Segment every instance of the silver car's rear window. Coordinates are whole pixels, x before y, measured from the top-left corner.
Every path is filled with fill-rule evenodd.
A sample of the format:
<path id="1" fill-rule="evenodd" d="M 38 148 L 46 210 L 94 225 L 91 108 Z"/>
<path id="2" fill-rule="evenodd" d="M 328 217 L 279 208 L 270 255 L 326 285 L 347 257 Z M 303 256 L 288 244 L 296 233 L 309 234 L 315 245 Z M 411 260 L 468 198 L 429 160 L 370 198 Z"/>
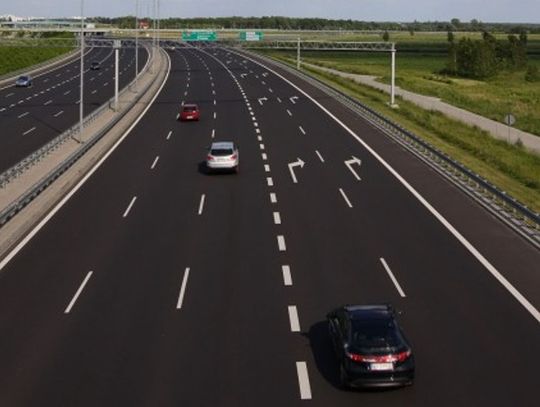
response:
<path id="1" fill-rule="evenodd" d="M 233 154 L 233 150 L 231 149 L 212 149 L 210 153 L 211 155 L 216 156 L 228 156 Z"/>

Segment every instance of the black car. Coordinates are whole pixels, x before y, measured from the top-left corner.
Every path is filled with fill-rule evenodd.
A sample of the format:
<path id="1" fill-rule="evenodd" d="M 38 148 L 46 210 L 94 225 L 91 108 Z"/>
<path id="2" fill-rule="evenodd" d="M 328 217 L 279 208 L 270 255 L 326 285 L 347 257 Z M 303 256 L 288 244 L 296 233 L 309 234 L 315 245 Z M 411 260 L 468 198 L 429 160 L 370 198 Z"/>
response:
<path id="1" fill-rule="evenodd" d="M 411 385 L 413 383 L 415 366 L 412 350 L 395 318 L 395 312 L 391 305 L 347 305 L 333 311 L 327 315 L 329 331 L 340 366 L 340 382 L 343 387 L 383 387 Z"/>
<path id="2" fill-rule="evenodd" d="M 101 66 L 100 62 L 98 61 L 93 61 L 90 66 L 90 69 L 93 70 L 99 70 Z"/>

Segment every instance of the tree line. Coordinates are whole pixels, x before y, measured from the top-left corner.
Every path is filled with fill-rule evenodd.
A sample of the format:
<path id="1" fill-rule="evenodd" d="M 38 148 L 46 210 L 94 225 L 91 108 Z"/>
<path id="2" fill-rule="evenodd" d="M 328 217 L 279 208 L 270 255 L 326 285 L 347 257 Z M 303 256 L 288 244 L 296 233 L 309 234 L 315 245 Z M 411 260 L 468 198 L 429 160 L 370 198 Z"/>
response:
<path id="1" fill-rule="evenodd" d="M 518 36 L 514 34 L 510 34 L 505 41 L 496 39 L 493 35 L 485 31 L 482 36 L 482 40 L 473 40 L 469 38 L 463 38 L 456 42 L 453 32 L 449 30 L 448 35 L 449 49 L 447 66 L 443 73 L 476 79 L 484 79 L 489 78 L 504 70 L 511 71 L 527 70 L 526 79 L 530 81 L 534 81 L 538 80 L 538 70 L 536 66 L 528 65 L 527 50 L 527 34 L 523 31 Z"/>
<path id="2" fill-rule="evenodd" d="M 357 31 L 407 31 L 411 32 L 454 31 L 481 32 L 486 31 L 495 32 L 518 33 L 524 31 L 531 33 L 540 33 L 540 24 L 491 23 L 487 23 L 474 19 L 468 22 L 463 22 L 456 18 L 449 21 L 434 21 L 420 22 L 416 21 L 407 23 L 363 21 L 348 19 L 337 20 L 320 18 L 296 18 L 277 16 L 251 17 L 235 17 L 205 18 L 168 18 L 160 20 L 160 27 L 167 29 L 200 29 L 211 28 L 234 29 L 257 29 L 306 30 L 334 30 Z M 112 25 L 122 28 L 132 28 L 136 25 L 134 15 L 114 18 L 100 17 L 94 17 L 89 20 L 93 22 Z M 140 17 L 140 19 L 152 23 L 152 17 Z"/>

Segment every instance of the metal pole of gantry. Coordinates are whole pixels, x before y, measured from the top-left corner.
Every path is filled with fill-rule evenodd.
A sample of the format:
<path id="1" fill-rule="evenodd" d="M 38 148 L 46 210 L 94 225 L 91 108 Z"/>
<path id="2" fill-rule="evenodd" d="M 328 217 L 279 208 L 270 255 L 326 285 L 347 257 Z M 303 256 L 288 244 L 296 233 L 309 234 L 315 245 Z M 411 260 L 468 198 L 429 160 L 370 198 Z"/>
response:
<path id="1" fill-rule="evenodd" d="M 121 40 L 114 40 L 115 63 L 115 87 L 114 106 L 114 110 L 117 111 L 119 110 L 118 102 L 119 82 L 119 50 L 121 46 Z"/>
<path id="2" fill-rule="evenodd" d="M 84 31 L 84 0 L 81 0 L 81 21 L 80 44 L 80 87 L 79 110 L 79 141 L 74 136 L 73 139 L 78 142 L 82 142 L 83 136 L 84 105 L 84 99 L 83 101 L 84 93 Z"/>
<path id="3" fill-rule="evenodd" d="M 300 37 L 298 37 L 297 44 L 297 69 L 300 70 L 301 68 L 301 41 Z"/>
<path id="4" fill-rule="evenodd" d="M 395 43 L 392 44 L 391 53 L 391 99 L 390 104 L 392 107 L 395 106 L 395 60 L 396 54 Z"/>

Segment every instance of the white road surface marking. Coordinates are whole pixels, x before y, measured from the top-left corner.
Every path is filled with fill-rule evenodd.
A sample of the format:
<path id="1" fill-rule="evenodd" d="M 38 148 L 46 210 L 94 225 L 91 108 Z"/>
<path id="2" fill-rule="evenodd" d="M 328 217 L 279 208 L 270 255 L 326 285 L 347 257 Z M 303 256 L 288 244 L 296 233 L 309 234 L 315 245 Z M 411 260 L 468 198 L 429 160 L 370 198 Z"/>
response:
<path id="1" fill-rule="evenodd" d="M 301 331 L 299 319 L 298 314 L 297 307 L 293 305 L 289 305 L 288 307 L 288 311 L 290 323 L 291 332 L 299 332 Z"/>
<path id="2" fill-rule="evenodd" d="M 307 369 L 307 365 L 305 361 L 296 362 L 297 373 L 298 377 L 300 393 L 300 398 L 303 400 L 308 400 L 312 399 L 312 395 L 311 390 L 309 378 Z"/>
<path id="3" fill-rule="evenodd" d="M 54 118 L 58 117 L 64 113 L 64 111 L 60 111 L 58 112 L 52 116 L 56 117 Z"/>
<path id="4" fill-rule="evenodd" d="M 158 162 L 160 157 L 158 156 L 156 156 L 151 166 L 151 170 L 153 170 L 156 166 Z"/>
<path id="5" fill-rule="evenodd" d="M 129 213 L 132 208 L 134 204 L 138 197 L 134 196 L 131 201 L 124 213 L 123 216 L 125 219 L 129 214 Z"/>
<path id="6" fill-rule="evenodd" d="M 274 185 L 272 177 L 267 177 L 267 184 L 268 186 L 272 186 Z"/>
<path id="7" fill-rule="evenodd" d="M 166 140 L 169 140 L 172 135 L 172 131 L 169 131 L 168 136 L 167 134 Z"/>
<path id="8" fill-rule="evenodd" d="M 305 135 L 306 135 L 306 131 L 304 130 L 302 126 L 299 126 L 299 128 L 302 134 Z"/>
<path id="9" fill-rule="evenodd" d="M 28 115 L 29 113 L 30 112 L 26 112 L 18 116 L 18 119 L 22 118 Z"/>
<path id="10" fill-rule="evenodd" d="M 406 296 L 399 283 L 392 272 L 384 258 L 380 258 L 380 260 L 382 264 L 396 288 L 401 297 L 406 297 Z"/>
<path id="11" fill-rule="evenodd" d="M 202 215 L 204 209 L 205 199 L 205 194 L 202 194 L 200 200 L 198 211 L 198 215 Z"/>
<path id="12" fill-rule="evenodd" d="M 283 251 L 282 252 L 286 251 L 286 246 L 285 239 L 283 235 L 278 235 L 277 238 L 279 251 Z"/>
<path id="13" fill-rule="evenodd" d="M 347 196 L 343 190 L 343 189 L 340 188 L 339 190 L 342 196 L 346 202 L 349 207 L 352 208 L 353 208 L 353 206 Z"/>
<path id="14" fill-rule="evenodd" d="M 281 219 L 280 212 L 273 212 L 273 216 L 274 222 L 276 225 L 280 225 L 281 223 Z"/>
<path id="15" fill-rule="evenodd" d="M 270 165 L 266 164 L 264 166 L 265 172 L 269 172 L 271 171 L 270 169 Z"/>
<path id="16" fill-rule="evenodd" d="M 288 115 L 292 117 L 292 114 L 290 110 L 289 109 L 285 110 L 287 111 Z"/>
<path id="17" fill-rule="evenodd" d="M 88 272 L 88 273 L 80 286 L 64 312 L 64 314 L 69 314 L 71 310 L 75 304 L 78 298 L 82 292 L 85 286 L 91 277 L 93 273 L 92 271 Z"/>
<path id="18" fill-rule="evenodd" d="M 323 164 L 325 161 L 324 159 L 318 150 L 315 151 L 318 157 Z"/>
<path id="19" fill-rule="evenodd" d="M 190 271 L 190 267 L 187 267 L 184 272 L 178 300 L 177 304 L 176 309 L 181 309 L 182 307 L 186 289 Z"/>
<path id="20" fill-rule="evenodd" d="M 273 204 L 277 203 L 277 195 L 274 193 L 270 193 L 270 200 L 272 204 L 273 202 Z"/>
<path id="21" fill-rule="evenodd" d="M 284 285 L 287 286 L 291 286 L 293 285 L 291 272 L 290 267 L 289 265 L 284 265 L 282 266 L 282 270 Z"/>
<path id="22" fill-rule="evenodd" d="M 32 128 L 23 133 L 23 135 L 25 135 L 29 134 L 35 130 L 37 128 L 35 127 Z"/>
<path id="23" fill-rule="evenodd" d="M 262 153 L 261 155 L 262 159 L 266 161 L 267 159 L 267 154 L 266 153 Z"/>

